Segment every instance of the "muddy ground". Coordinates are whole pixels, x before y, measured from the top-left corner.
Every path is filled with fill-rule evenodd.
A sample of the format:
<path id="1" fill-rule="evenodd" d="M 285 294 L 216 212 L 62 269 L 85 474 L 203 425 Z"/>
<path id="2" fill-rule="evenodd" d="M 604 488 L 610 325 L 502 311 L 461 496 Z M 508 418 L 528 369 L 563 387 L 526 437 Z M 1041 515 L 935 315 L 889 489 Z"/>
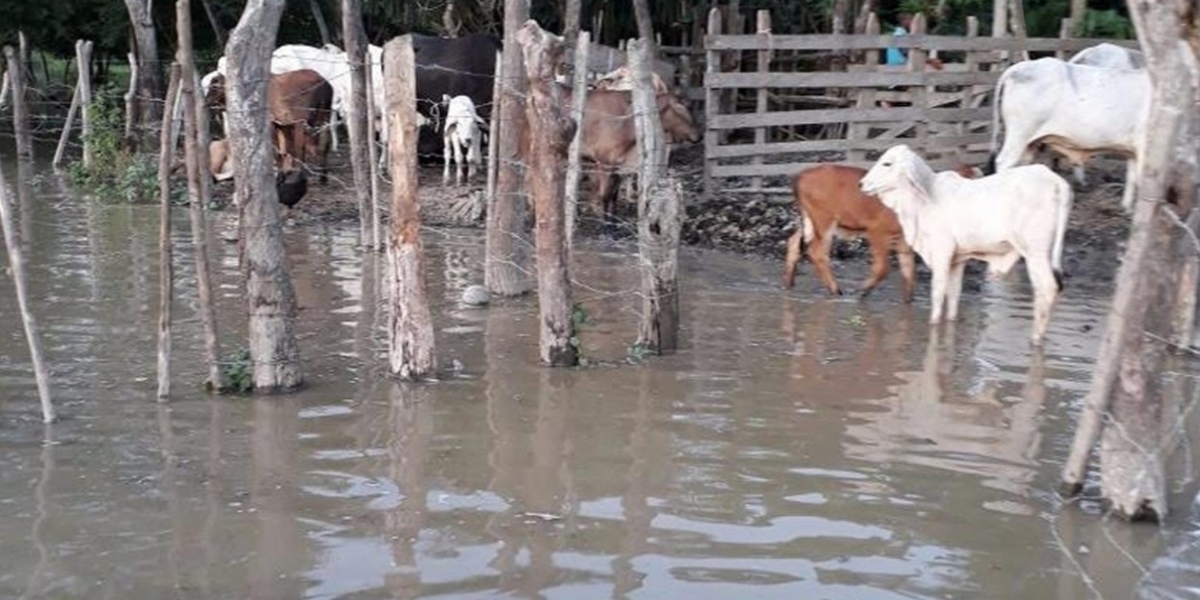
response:
<path id="1" fill-rule="evenodd" d="M 783 259 L 786 241 L 796 227 L 796 211 L 781 198 L 760 198 L 744 195 L 720 195 L 708 202 L 702 202 L 702 147 L 695 147 L 672 154 L 671 173 L 684 183 L 687 205 L 682 237 L 684 244 Z M 1124 170 L 1123 161 L 1097 159 L 1088 167 L 1086 187 L 1074 183 L 1068 170 L 1060 171 L 1076 188 L 1064 257 L 1064 269 L 1069 277 L 1081 276 L 1109 281 L 1115 277 L 1119 256 L 1128 235 L 1129 220 L 1120 207 Z M 443 185 L 440 161 L 419 168 L 422 219 L 427 227 L 461 226 L 483 228 L 486 219 L 482 212 L 486 172 L 477 174 L 467 186 Z M 347 156 L 342 151 L 331 156 L 327 184 L 311 184 L 308 196 L 287 214 L 290 222 L 295 225 L 356 219 L 358 214 Z M 835 261 L 870 261 L 864 241 L 838 239 L 833 250 Z M 636 207 L 622 202 L 616 238 L 635 236 Z M 601 235 L 600 223 L 581 207 L 578 229 L 582 235 Z M 390 186 L 384 182 L 379 192 L 385 220 L 390 199 Z M 227 182 L 217 186 L 215 196 L 218 201 L 227 201 L 233 186 Z M 982 274 L 983 264 L 968 267 L 968 273 Z M 582 197 L 589 197 L 586 180 Z"/>

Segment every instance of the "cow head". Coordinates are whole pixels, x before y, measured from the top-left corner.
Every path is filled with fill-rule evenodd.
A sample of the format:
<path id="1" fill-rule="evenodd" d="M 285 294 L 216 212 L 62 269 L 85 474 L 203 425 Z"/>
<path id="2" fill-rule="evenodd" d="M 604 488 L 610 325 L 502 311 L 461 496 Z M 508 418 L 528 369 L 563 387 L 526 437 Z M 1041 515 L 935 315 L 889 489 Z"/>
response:
<path id="1" fill-rule="evenodd" d="M 660 113 L 660 120 L 663 127 L 668 136 L 670 142 L 675 143 L 687 142 L 692 143 L 700 141 L 701 133 L 694 120 L 690 111 L 684 101 L 675 93 L 657 93 L 657 102 Z"/>
<path id="2" fill-rule="evenodd" d="M 225 76 L 218 74 L 211 80 L 204 99 L 207 106 L 214 111 L 224 111 L 226 104 Z"/>

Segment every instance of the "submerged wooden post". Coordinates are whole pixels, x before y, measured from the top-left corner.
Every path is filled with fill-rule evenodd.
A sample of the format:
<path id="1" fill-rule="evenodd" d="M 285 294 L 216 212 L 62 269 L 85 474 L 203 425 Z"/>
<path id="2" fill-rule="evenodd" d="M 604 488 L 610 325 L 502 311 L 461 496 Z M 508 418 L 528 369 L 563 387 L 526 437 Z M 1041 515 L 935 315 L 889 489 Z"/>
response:
<path id="1" fill-rule="evenodd" d="M 497 159 L 499 146 L 501 123 L 499 117 L 500 98 L 502 91 L 503 61 L 501 52 L 497 51 L 494 72 L 492 103 L 490 108 L 488 154 L 488 162 L 486 200 L 488 207 L 495 205 L 498 163 Z"/>
<path id="2" fill-rule="evenodd" d="M 93 161 L 91 115 L 92 94 L 91 87 L 91 60 L 92 42 L 81 40 L 76 42 L 76 52 L 78 79 L 77 84 L 80 96 L 81 122 L 81 135 L 83 142 L 83 165 L 85 169 L 90 169 Z"/>
<path id="3" fill-rule="evenodd" d="M 211 277 L 208 256 L 207 224 L 204 215 L 202 177 L 208 166 L 200 164 L 198 118 L 196 92 L 196 74 L 192 51 L 192 37 L 189 0 L 176 0 L 176 11 L 178 38 L 178 59 L 181 74 L 179 94 L 182 98 L 184 122 L 184 151 L 189 201 L 189 210 L 196 268 L 198 301 L 204 339 L 205 357 L 208 368 L 208 383 L 215 392 L 225 388 L 219 362 L 220 356 L 218 330 L 215 309 L 213 305 Z"/>
<path id="4" fill-rule="evenodd" d="M 11 87 L 10 80 L 10 74 L 6 67 L 6 69 L 1 77 L 0 75 L 0 108 L 4 108 L 7 103 L 7 100 L 9 96 Z"/>
<path id="5" fill-rule="evenodd" d="M 642 349 L 659 354 L 673 353 L 677 348 L 679 317 L 677 271 L 677 258 L 682 220 L 682 187 L 678 181 L 664 178 L 666 171 L 666 147 L 651 78 L 651 55 L 648 51 L 650 46 L 646 40 L 637 40 L 630 45 L 629 62 L 633 79 L 633 101 L 640 160 L 638 210 L 638 239 L 640 262 L 642 307 L 637 344 Z"/>
<path id="6" fill-rule="evenodd" d="M 44 422 L 49 424 L 57 419 L 50 395 L 49 377 L 43 358 L 40 339 L 35 317 L 29 310 L 23 259 L 20 244 L 17 239 L 12 220 L 12 208 L 7 193 L 7 187 L 3 177 L 3 169 L 0 169 L 0 226 L 3 232 L 20 313 L 23 323 L 39 394 Z M 13 77 L 15 82 L 20 77 Z M 6 52 L 12 48 L 6 48 Z"/>
<path id="7" fill-rule="evenodd" d="M 566 47 L 561 38 L 542 30 L 534 20 L 529 20 L 515 37 L 523 52 L 530 93 L 526 108 L 529 143 L 526 183 L 535 211 L 540 337 L 539 347 L 542 362 L 551 366 L 575 366 L 578 362 L 578 349 L 575 334 L 567 243 L 564 234 L 564 207 L 561 201 L 565 179 L 562 169 L 575 128 L 561 87 L 555 84 L 554 77 L 564 58 Z"/>
<path id="8" fill-rule="evenodd" d="M 370 180 L 371 240 L 372 248 L 375 252 L 383 249 L 383 237 L 379 196 L 379 148 L 375 142 L 377 135 L 376 122 L 379 117 L 375 100 L 375 68 L 368 44 L 364 55 L 366 88 L 368 95 L 366 106 L 367 119 L 366 124 L 366 134 L 369 162 L 368 172 Z"/>
<path id="9" fill-rule="evenodd" d="M 491 204 L 487 208 L 487 222 L 485 258 L 485 284 L 492 293 L 501 296 L 516 296 L 528 292 L 531 286 L 526 217 L 526 203 L 522 193 L 521 135 L 526 126 L 525 110 L 527 82 L 524 76 L 521 50 L 515 36 L 529 18 L 529 0 L 505 0 L 504 36 L 502 53 L 503 73 L 502 92 L 498 100 L 500 115 L 500 130 L 494 138 L 499 147 L 497 161 L 498 167 L 495 191 Z"/>
<path id="10" fill-rule="evenodd" d="M 374 139 L 368 136 L 367 124 L 370 118 L 368 103 L 373 96 L 367 84 L 367 67 L 364 57 L 369 55 L 362 25 L 361 6 L 357 0 L 341 0 L 342 36 L 349 68 L 350 88 L 350 97 L 344 100 L 348 115 L 347 126 L 349 134 L 349 151 L 354 183 L 354 193 L 359 213 L 360 245 L 367 248 L 372 242 L 371 171 L 368 162 L 372 162 L 371 149 L 374 145 Z"/>
<path id="11" fill-rule="evenodd" d="M 67 145 L 80 103 L 80 91 L 77 85 L 73 92 L 72 101 L 70 105 L 55 153 L 53 158 L 52 165 L 53 169 L 58 169 L 61 165 L 64 158 Z"/>
<path id="12" fill-rule="evenodd" d="M 166 401 L 170 395 L 171 329 L 171 307 L 173 299 L 173 276 L 170 213 L 171 196 L 170 181 L 170 171 L 174 150 L 170 127 L 165 125 L 160 132 L 160 152 L 158 169 L 160 200 L 160 281 L 157 368 L 157 396 L 160 401 Z M 169 83 L 166 100 L 166 106 L 172 106 L 179 92 L 181 73 L 179 62 L 171 64 Z"/>
<path id="13" fill-rule="evenodd" d="M 577 33 L 575 57 L 571 115 L 576 127 L 568 152 L 568 162 L 565 185 L 566 237 L 568 249 L 572 248 L 577 215 L 578 199 L 580 194 L 581 164 L 580 147 L 583 129 L 584 107 L 586 100 L 588 73 L 588 54 L 590 46 L 590 34 L 586 30 Z"/>
<path id="14" fill-rule="evenodd" d="M 389 41 L 385 49 L 385 77 L 387 105 L 390 170 L 393 177 L 391 224 L 387 253 L 389 266 L 388 285 L 390 289 L 389 338 L 390 371 L 395 376 L 411 380 L 420 379 L 434 372 L 436 367 L 434 331 L 425 285 L 418 196 L 415 60 L 411 35 L 404 35 Z"/>
<path id="15" fill-rule="evenodd" d="M 11 78 L 12 85 L 14 130 L 16 138 L 16 146 L 18 161 L 31 161 L 33 157 L 30 118 L 26 102 L 24 68 L 20 61 L 19 54 L 10 46 L 4 46 L 4 52 L 7 64 L 7 72 L 14 74 Z"/>

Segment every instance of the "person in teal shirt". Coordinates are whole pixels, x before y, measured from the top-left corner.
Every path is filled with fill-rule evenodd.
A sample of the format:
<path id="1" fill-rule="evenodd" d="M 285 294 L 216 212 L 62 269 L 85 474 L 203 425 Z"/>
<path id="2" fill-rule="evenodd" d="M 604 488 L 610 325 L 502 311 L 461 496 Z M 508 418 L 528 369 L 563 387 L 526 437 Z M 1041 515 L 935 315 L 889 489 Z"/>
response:
<path id="1" fill-rule="evenodd" d="M 906 64 L 907 60 L 906 53 L 898 48 L 892 47 L 886 48 L 886 65 L 901 65 Z M 901 13 L 899 16 L 900 25 L 897 26 L 893 32 L 893 36 L 901 36 L 908 35 L 911 25 L 913 19 L 913 15 L 909 13 Z"/>

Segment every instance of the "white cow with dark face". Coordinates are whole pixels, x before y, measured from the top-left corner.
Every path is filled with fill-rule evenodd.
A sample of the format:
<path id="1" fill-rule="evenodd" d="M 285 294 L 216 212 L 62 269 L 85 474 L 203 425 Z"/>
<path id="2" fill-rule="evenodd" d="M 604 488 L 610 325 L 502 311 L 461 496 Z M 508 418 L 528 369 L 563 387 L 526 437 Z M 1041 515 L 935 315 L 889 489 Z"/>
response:
<path id="1" fill-rule="evenodd" d="M 995 172 L 1001 172 L 1032 160 L 1034 148 L 1043 143 L 1080 167 L 1094 154 L 1110 153 L 1128 158 L 1127 175 L 1123 205 L 1128 210 L 1132 208 L 1136 167 L 1151 98 L 1151 84 L 1147 70 L 1116 69 L 1069 63 L 1051 57 L 1013 64 L 1000 77 L 995 94 L 992 148 Z M 996 150 L 1000 128 L 1005 130 L 1003 146 Z"/>

